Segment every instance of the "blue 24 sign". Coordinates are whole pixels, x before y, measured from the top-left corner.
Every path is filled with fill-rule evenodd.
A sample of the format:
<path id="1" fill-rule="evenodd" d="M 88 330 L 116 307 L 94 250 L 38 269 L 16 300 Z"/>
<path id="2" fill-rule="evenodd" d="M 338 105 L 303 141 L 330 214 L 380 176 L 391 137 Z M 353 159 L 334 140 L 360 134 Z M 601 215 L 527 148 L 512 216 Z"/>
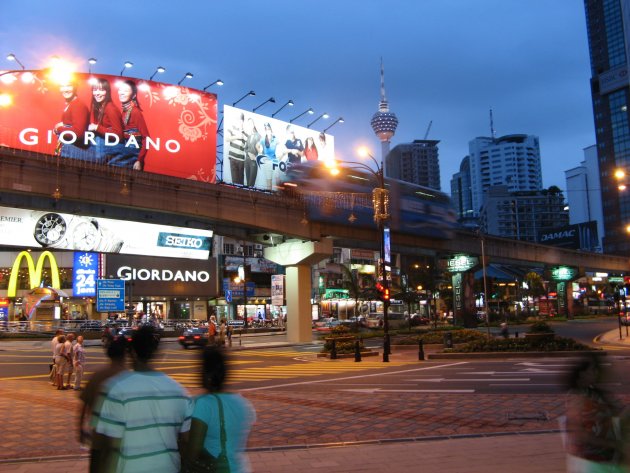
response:
<path id="1" fill-rule="evenodd" d="M 98 265 L 99 261 L 97 253 L 85 252 L 74 252 L 73 277 L 73 292 L 74 296 L 81 296 L 94 297 L 96 294 L 96 281 L 98 273 Z"/>

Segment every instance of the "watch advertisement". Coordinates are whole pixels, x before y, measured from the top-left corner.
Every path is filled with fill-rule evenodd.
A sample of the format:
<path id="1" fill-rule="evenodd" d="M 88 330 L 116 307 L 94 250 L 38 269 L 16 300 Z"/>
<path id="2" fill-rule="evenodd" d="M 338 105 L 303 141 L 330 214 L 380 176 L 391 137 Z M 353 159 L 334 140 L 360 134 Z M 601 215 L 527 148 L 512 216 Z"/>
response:
<path id="1" fill-rule="evenodd" d="M 212 231 L 95 217 L 74 215 L 65 213 L 0 207 L 0 245 L 90 252 L 113 253 L 208 260 L 210 254 Z"/>
<path id="2" fill-rule="evenodd" d="M 0 107 L 0 141 L 5 147 L 50 155 L 59 156 L 62 169 L 66 159 L 83 163 L 91 170 L 96 165 L 125 168 L 211 183 L 215 183 L 217 119 L 217 96 L 213 94 L 185 87 L 136 78 L 97 74 L 73 73 L 63 79 L 51 77 L 48 70 L 12 71 L 1 75 L 2 103 Z"/>

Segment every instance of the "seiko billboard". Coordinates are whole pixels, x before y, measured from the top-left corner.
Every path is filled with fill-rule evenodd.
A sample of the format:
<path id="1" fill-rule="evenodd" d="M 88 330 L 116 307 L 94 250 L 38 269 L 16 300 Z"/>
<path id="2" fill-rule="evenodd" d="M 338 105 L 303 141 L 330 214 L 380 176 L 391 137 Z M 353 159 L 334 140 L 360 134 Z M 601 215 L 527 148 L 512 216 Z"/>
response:
<path id="1" fill-rule="evenodd" d="M 4 207 L 0 207 L 0 245 L 91 252 L 133 254 L 176 258 L 207 259 L 210 255 L 212 231 L 206 230 L 178 227 L 71 214 Z"/>
<path id="2" fill-rule="evenodd" d="M 183 260 L 145 257 L 126 257 L 119 255 L 106 255 L 106 274 L 108 278 L 119 279 L 131 282 L 131 290 L 134 296 L 177 296 L 216 297 L 218 292 L 216 272 L 216 261 L 212 259 L 204 261 Z"/>

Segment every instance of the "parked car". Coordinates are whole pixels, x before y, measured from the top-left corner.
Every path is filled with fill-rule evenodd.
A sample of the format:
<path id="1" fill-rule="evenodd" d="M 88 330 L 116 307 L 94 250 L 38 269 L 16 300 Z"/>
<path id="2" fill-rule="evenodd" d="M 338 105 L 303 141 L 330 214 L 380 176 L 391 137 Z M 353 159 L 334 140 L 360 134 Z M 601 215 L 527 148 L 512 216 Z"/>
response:
<path id="1" fill-rule="evenodd" d="M 428 325 L 430 324 L 430 320 L 428 317 L 415 313 L 411 315 L 410 322 L 411 326 Z"/>
<path id="2" fill-rule="evenodd" d="M 198 346 L 202 347 L 208 344 L 208 327 L 196 327 L 185 330 L 182 335 L 178 337 L 179 342 L 186 350 L 191 346 Z"/>
<path id="3" fill-rule="evenodd" d="M 630 314 L 626 314 L 622 312 L 619 316 L 620 318 L 620 323 L 625 326 L 630 326 Z"/>

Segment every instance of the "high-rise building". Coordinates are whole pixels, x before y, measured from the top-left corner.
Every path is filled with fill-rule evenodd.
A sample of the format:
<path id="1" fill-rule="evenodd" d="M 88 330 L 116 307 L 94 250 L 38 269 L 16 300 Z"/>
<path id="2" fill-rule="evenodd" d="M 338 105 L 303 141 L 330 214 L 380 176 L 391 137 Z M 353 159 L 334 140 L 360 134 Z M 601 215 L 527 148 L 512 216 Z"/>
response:
<path id="1" fill-rule="evenodd" d="M 480 213 L 480 220 L 482 231 L 487 234 L 524 241 L 537 242 L 539 235 L 564 227 L 569 223 L 568 210 L 565 209 L 565 203 L 563 194 L 558 188 L 552 188 L 543 190 L 511 192 L 508 185 L 491 186 L 486 192 L 485 200 Z"/>
<path id="2" fill-rule="evenodd" d="M 474 214 L 472 206 L 471 180 L 470 177 L 470 157 L 466 156 L 461 162 L 459 172 L 454 174 L 451 180 L 451 198 L 456 211 L 458 221 L 465 226 L 478 227 L 478 221 Z"/>
<path id="3" fill-rule="evenodd" d="M 440 179 L 440 175 L 437 140 L 415 140 L 411 143 L 405 143 L 396 145 L 388 154 L 385 159 L 387 172 L 388 177 L 398 179 L 438 190 L 441 190 Z"/>
<path id="4" fill-rule="evenodd" d="M 519 134 L 513 134 L 498 138 L 484 137 L 479 137 L 469 142 L 470 182 L 473 217 L 477 217 L 484 201 L 484 194 L 491 186 L 506 185 L 509 192 L 534 191 L 542 189 L 542 177 L 539 144 L 538 136 Z"/>
<path id="5" fill-rule="evenodd" d="M 373 116 L 371 120 L 371 125 L 375 133 L 381 142 L 381 157 L 385 165 L 385 158 L 389 152 L 391 139 L 394 135 L 398 124 L 398 120 L 395 114 L 389 110 L 389 105 L 385 95 L 384 74 L 384 68 L 381 60 L 381 99 L 379 105 L 379 109 Z M 385 168 L 384 170 L 385 175 L 387 175 Z"/>
<path id="6" fill-rule="evenodd" d="M 630 33 L 630 0 L 584 0 L 585 7 L 591 67 L 591 88 L 599 168 L 599 186 L 601 190 L 605 235 L 603 241 L 604 252 L 616 254 L 630 254 L 630 238 L 625 231 L 626 225 L 630 224 L 630 192 L 619 193 L 614 175 L 616 169 L 621 168 L 630 175 L 630 127 L 628 106 L 630 101 L 630 90 L 628 48 Z"/>
<path id="7" fill-rule="evenodd" d="M 597 247 L 601 250 L 604 232 L 601 193 L 599 187 L 599 182 L 600 176 L 597 157 L 597 148 L 595 144 L 584 149 L 584 159 L 579 166 L 565 171 L 567 198 L 569 206 L 569 224 L 576 224 L 585 223 L 593 221 L 597 222 L 598 243 Z"/>

